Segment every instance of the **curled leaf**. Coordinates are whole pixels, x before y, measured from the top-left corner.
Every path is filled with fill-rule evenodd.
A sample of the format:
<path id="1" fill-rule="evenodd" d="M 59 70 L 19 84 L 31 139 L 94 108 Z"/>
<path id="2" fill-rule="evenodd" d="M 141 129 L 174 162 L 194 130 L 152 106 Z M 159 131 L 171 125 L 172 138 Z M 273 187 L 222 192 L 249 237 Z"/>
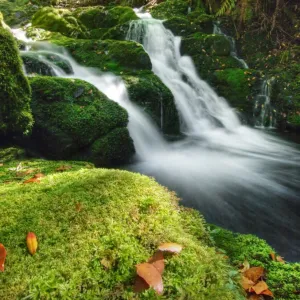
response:
<path id="1" fill-rule="evenodd" d="M 264 291 L 260 294 L 269 296 L 271 297 L 274 297 L 273 293 L 268 289 Z"/>
<path id="2" fill-rule="evenodd" d="M 136 277 L 133 290 L 134 290 L 135 293 L 140 293 L 145 291 L 146 290 L 150 288 L 150 287 L 140 276 L 136 276 Z"/>
<path id="3" fill-rule="evenodd" d="M 4 272 L 5 261 L 7 253 L 5 248 L 3 244 L 0 244 L 0 271 L 3 272 Z"/>
<path id="4" fill-rule="evenodd" d="M 247 291 L 253 286 L 256 284 L 251 280 L 244 276 L 242 276 L 242 279 L 241 284 L 244 290 Z"/>
<path id="5" fill-rule="evenodd" d="M 285 263 L 284 259 L 280 256 L 277 256 L 276 259 L 276 261 L 281 263 L 285 264 Z"/>
<path id="6" fill-rule="evenodd" d="M 276 261 L 275 253 L 270 253 L 270 256 L 273 261 Z"/>
<path id="7" fill-rule="evenodd" d="M 160 251 L 174 253 L 179 253 L 181 252 L 183 247 L 181 245 L 174 243 L 163 243 L 165 244 L 161 244 L 158 248 Z"/>
<path id="8" fill-rule="evenodd" d="M 27 246 L 30 254 L 33 255 L 36 253 L 38 245 L 37 239 L 36 235 L 32 232 L 29 232 L 27 235 L 26 240 Z"/>
<path id="9" fill-rule="evenodd" d="M 260 278 L 264 275 L 264 268 L 260 267 L 252 267 L 244 272 L 243 275 L 254 282 L 255 283 L 257 283 Z"/>
<path id="10" fill-rule="evenodd" d="M 165 266 L 163 252 L 159 251 L 157 251 L 148 261 L 148 263 L 152 264 L 158 271 L 161 274 L 163 274 Z"/>
<path id="11" fill-rule="evenodd" d="M 143 264 L 139 264 L 136 266 L 137 270 L 137 274 L 151 287 L 155 290 L 158 295 L 159 293 L 159 295 L 163 293 L 163 284 L 161 275 L 157 269 L 151 264 L 147 263 L 141 263 Z"/>
<path id="12" fill-rule="evenodd" d="M 262 292 L 267 290 L 268 289 L 268 285 L 265 283 L 267 282 L 261 281 L 256 284 L 257 285 L 252 286 L 251 291 L 253 291 L 258 295 L 262 294 Z"/>

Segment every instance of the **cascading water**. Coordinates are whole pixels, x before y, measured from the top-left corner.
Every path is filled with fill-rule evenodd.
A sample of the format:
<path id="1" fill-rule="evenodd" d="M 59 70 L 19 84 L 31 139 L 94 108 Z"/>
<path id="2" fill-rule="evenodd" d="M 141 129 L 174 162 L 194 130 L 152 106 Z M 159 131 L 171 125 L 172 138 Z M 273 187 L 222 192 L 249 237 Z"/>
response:
<path id="1" fill-rule="evenodd" d="M 255 126 L 259 128 L 265 128 L 266 126 L 269 128 L 275 128 L 276 124 L 276 112 L 272 106 L 271 103 L 271 95 L 272 85 L 274 81 L 274 80 L 273 76 L 272 78 L 264 80 L 262 84 L 261 91 L 261 92 L 256 98 L 254 112 Z"/>
<path id="2" fill-rule="evenodd" d="M 247 64 L 244 59 L 239 58 L 237 52 L 236 43 L 234 38 L 225 34 L 222 30 L 220 26 L 220 22 L 215 22 L 213 25 L 213 33 L 216 34 L 222 35 L 230 42 L 231 50 L 230 54 L 233 58 L 237 60 L 244 69 L 248 69 L 249 68 Z"/>
<path id="3" fill-rule="evenodd" d="M 46 43 L 35 44 L 34 50 L 45 59 L 45 51 L 60 56 L 62 60 L 67 60 L 73 69 L 73 75 L 57 74 L 58 76 L 82 79 L 94 85 L 102 92 L 125 108 L 129 114 L 129 130 L 134 142 L 138 156 L 137 162 L 126 168 L 154 176 L 157 180 L 176 191 L 184 200 L 184 204 L 198 208 L 209 221 L 240 232 L 252 232 L 266 239 L 290 260 L 299 260 L 300 236 L 298 226 L 300 219 L 300 200 L 297 192 L 300 185 L 299 152 L 288 144 L 270 135 L 242 126 L 234 111 L 229 107 L 225 100 L 221 98 L 202 80 L 198 77 L 191 58 L 180 56 L 180 38 L 173 36 L 171 32 L 165 29 L 161 21 L 152 19 L 150 14 L 138 13 L 142 20 L 135 21 L 131 25 L 128 37 L 142 43 L 149 54 L 153 65 L 153 70 L 173 93 L 182 122 L 182 128 L 186 138 L 175 142 L 166 142 L 162 135 L 140 108 L 130 102 L 125 86 L 121 79 L 111 74 L 106 74 L 78 65 L 62 48 L 58 48 Z"/>

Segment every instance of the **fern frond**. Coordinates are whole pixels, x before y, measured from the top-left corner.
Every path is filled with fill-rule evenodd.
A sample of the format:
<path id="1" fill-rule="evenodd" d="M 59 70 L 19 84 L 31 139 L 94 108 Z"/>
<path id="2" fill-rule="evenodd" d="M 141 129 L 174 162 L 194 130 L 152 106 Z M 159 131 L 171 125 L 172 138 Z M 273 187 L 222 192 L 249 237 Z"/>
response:
<path id="1" fill-rule="evenodd" d="M 235 6 L 237 0 L 223 0 L 220 8 L 216 14 L 217 16 L 221 16 L 223 15 L 228 11 L 232 10 Z"/>

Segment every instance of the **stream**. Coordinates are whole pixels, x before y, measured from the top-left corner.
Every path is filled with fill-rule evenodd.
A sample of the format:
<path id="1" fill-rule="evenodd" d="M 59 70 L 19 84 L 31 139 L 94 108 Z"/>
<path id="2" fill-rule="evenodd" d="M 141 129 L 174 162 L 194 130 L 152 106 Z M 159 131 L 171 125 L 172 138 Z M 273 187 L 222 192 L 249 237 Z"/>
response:
<path id="1" fill-rule="evenodd" d="M 181 120 L 181 128 L 184 138 L 178 141 L 169 142 L 142 109 L 130 101 L 125 85 L 121 78 L 109 73 L 103 73 L 94 69 L 81 66 L 75 62 L 65 49 L 43 42 L 35 43 L 34 52 L 41 61 L 48 64 L 56 76 L 82 79 L 94 85 L 111 99 L 117 102 L 129 112 L 128 128 L 136 149 L 136 158 L 126 169 L 155 177 L 157 181 L 175 191 L 182 199 L 181 204 L 201 210 L 207 221 L 241 233 L 252 233 L 267 240 L 286 259 L 292 261 L 300 260 L 300 180 L 300 150 L 298 146 L 264 130 L 254 129 L 242 125 L 235 111 L 203 80 L 198 75 L 191 58 L 180 54 L 180 37 L 176 37 L 164 27 L 162 21 L 153 19 L 149 13 L 137 12 L 140 19 L 132 22 L 126 39 L 141 42 L 149 55 L 153 66 L 153 71 L 171 91 Z M 44 55 L 50 53 L 58 55 L 72 66 L 74 75 L 67 75 L 58 67 L 54 68 Z M 14 33 L 21 39 L 21 33 Z"/>

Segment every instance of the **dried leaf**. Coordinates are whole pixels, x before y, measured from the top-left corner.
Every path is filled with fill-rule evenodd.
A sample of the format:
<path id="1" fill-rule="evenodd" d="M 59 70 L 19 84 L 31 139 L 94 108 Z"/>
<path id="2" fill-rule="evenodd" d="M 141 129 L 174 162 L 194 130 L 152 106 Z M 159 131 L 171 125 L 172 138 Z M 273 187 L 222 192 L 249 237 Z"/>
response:
<path id="1" fill-rule="evenodd" d="M 33 255 L 36 253 L 38 245 L 37 239 L 36 235 L 32 232 L 29 232 L 27 235 L 26 240 L 27 246 L 30 254 Z"/>
<path id="2" fill-rule="evenodd" d="M 273 293 L 268 289 L 264 291 L 260 294 L 269 296 L 271 297 L 274 297 Z"/>
<path id="3" fill-rule="evenodd" d="M 58 172 L 63 172 L 72 168 L 71 166 L 70 166 L 63 165 L 59 167 L 55 170 Z"/>
<path id="4" fill-rule="evenodd" d="M 262 296 L 254 294 L 250 295 L 247 299 L 252 300 L 263 300 L 264 298 Z"/>
<path id="5" fill-rule="evenodd" d="M 163 252 L 159 251 L 157 251 L 148 261 L 148 263 L 152 264 L 158 271 L 161 275 L 163 274 L 165 266 Z"/>
<path id="6" fill-rule="evenodd" d="M 133 290 L 134 290 L 135 293 L 139 293 L 143 292 L 151 287 L 139 276 L 136 276 L 136 278 Z"/>
<path id="7" fill-rule="evenodd" d="M 285 263 L 284 259 L 280 256 L 277 256 L 276 259 L 276 261 L 281 263 L 285 264 Z"/>
<path id="8" fill-rule="evenodd" d="M 243 273 L 246 271 L 250 269 L 250 265 L 248 261 L 246 259 L 243 264 L 243 268 L 239 271 Z"/>
<path id="9" fill-rule="evenodd" d="M 2 163 L 0 163 L 0 167 L 4 166 L 4 164 Z"/>
<path id="10" fill-rule="evenodd" d="M 262 281 L 259 281 L 256 285 L 252 286 L 251 291 L 253 291 L 258 295 L 262 294 L 262 292 L 267 290 L 268 288 L 268 284 L 267 286 L 266 282 Z"/>
<path id="11" fill-rule="evenodd" d="M 243 276 L 242 275 L 242 280 L 241 284 L 244 290 L 247 291 L 253 286 L 256 284 L 251 280 L 250 281 L 247 277 Z"/>
<path id="12" fill-rule="evenodd" d="M 139 264 L 136 266 L 137 270 L 137 274 L 151 287 L 156 291 L 159 295 L 163 293 L 163 284 L 161 275 L 157 269 L 151 264 L 147 263 L 141 263 L 143 264 Z"/>
<path id="13" fill-rule="evenodd" d="M 163 243 L 165 244 L 161 244 L 158 248 L 161 252 L 162 251 L 173 253 L 179 253 L 181 252 L 183 247 L 181 245 L 174 243 Z"/>
<path id="14" fill-rule="evenodd" d="M 41 178 L 46 176 L 42 173 L 38 173 L 34 175 L 34 178 Z"/>
<path id="15" fill-rule="evenodd" d="M 275 253 L 270 253 L 270 256 L 273 261 L 275 261 L 276 260 Z"/>
<path id="16" fill-rule="evenodd" d="M 82 204 L 80 203 L 76 203 L 76 211 L 79 212 L 80 212 L 82 208 Z"/>
<path id="17" fill-rule="evenodd" d="M 33 177 L 23 182 L 23 184 L 34 183 L 40 183 L 40 182 L 39 178 L 37 178 Z"/>
<path id="18" fill-rule="evenodd" d="M 255 284 L 264 274 L 264 268 L 260 267 L 253 267 L 245 271 L 243 275 L 254 282 Z"/>
<path id="19" fill-rule="evenodd" d="M 6 257 L 7 253 L 5 248 L 3 244 L 0 244 L 0 271 L 3 272 L 4 272 L 5 262 Z"/>

